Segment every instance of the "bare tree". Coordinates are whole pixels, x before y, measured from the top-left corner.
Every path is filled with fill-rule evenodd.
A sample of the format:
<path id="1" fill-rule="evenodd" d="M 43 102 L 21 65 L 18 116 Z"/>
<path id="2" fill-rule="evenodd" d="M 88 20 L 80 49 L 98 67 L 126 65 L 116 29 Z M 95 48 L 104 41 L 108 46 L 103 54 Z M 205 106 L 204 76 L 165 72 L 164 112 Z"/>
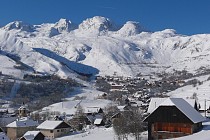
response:
<path id="1" fill-rule="evenodd" d="M 140 109 L 136 109 L 132 111 L 132 116 L 130 121 L 128 122 L 130 122 L 128 126 L 129 126 L 130 132 L 133 136 L 134 135 L 136 140 L 140 140 L 141 139 L 140 135 L 143 130 L 143 120 L 142 111 L 138 110 Z"/>
<path id="2" fill-rule="evenodd" d="M 142 113 L 139 109 L 134 109 L 120 113 L 122 114 L 120 118 L 114 120 L 113 122 L 113 126 L 114 130 L 118 137 L 118 140 L 124 140 L 128 139 L 128 134 L 132 134 L 135 138 L 136 140 L 140 140 L 141 138 L 141 136 L 140 135 L 143 130 L 144 127 Z"/>
<path id="3" fill-rule="evenodd" d="M 127 123 L 128 123 L 126 119 L 126 117 L 125 119 L 123 115 L 122 117 L 118 119 L 114 119 L 113 123 L 113 127 L 116 134 L 118 138 L 118 140 L 128 140 L 128 136 L 127 138 L 128 133 L 127 130 L 128 132 L 127 127 Z"/>

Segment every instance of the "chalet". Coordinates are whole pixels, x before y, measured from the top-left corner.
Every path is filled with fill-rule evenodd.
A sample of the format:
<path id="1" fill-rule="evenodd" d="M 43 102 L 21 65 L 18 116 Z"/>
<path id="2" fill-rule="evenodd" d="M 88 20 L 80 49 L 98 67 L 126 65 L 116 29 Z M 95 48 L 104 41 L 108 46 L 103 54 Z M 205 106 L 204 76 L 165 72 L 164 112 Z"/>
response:
<path id="1" fill-rule="evenodd" d="M 156 108 L 151 113 L 144 121 L 144 122 L 148 122 L 148 140 L 163 139 L 179 137 L 191 134 L 198 131 L 202 128 L 202 122 L 205 121 L 205 118 L 191 106 L 188 102 L 181 98 L 169 98 L 164 101 Z"/>
<path id="2" fill-rule="evenodd" d="M 53 121 L 47 120 L 45 121 L 38 126 L 37 128 L 46 138 L 53 139 L 64 135 L 69 133 L 71 129 L 71 126 L 65 122 L 63 121 Z"/>
<path id="3" fill-rule="evenodd" d="M 8 137 L 12 140 L 16 140 L 16 139 L 21 137 L 25 133 L 28 131 L 33 130 L 35 130 L 38 125 L 38 122 L 35 121 L 30 119 L 31 118 L 25 117 L 21 117 L 23 118 L 19 118 L 15 121 L 11 123 L 6 126 L 7 128 L 7 133 Z"/>
<path id="4" fill-rule="evenodd" d="M 97 126 L 105 125 L 104 124 L 104 113 L 102 109 L 103 108 L 97 107 L 86 107 L 84 111 L 84 112 L 86 116 L 86 120 L 85 120 L 87 125 L 93 124 Z"/>
<path id="5" fill-rule="evenodd" d="M 87 118 L 86 121 L 86 125 L 89 125 L 93 124 L 97 126 L 101 126 L 105 125 L 104 121 L 104 117 L 102 115 L 98 114 L 94 115 L 87 115 L 86 118 Z"/>
<path id="6" fill-rule="evenodd" d="M 39 131 L 28 131 L 18 140 L 44 140 L 45 138 L 45 136 Z"/>

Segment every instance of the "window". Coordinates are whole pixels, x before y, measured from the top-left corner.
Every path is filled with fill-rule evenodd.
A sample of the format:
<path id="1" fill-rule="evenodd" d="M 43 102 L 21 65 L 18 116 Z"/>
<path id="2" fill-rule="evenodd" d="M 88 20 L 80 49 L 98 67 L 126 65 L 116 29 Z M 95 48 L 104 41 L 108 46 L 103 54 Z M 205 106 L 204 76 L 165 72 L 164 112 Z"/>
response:
<path id="1" fill-rule="evenodd" d="M 53 133 L 53 130 L 50 130 L 50 133 Z"/>
<path id="2" fill-rule="evenodd" d="M 57 132 L 60 132 L 60 130 L 57 130 Z"/>

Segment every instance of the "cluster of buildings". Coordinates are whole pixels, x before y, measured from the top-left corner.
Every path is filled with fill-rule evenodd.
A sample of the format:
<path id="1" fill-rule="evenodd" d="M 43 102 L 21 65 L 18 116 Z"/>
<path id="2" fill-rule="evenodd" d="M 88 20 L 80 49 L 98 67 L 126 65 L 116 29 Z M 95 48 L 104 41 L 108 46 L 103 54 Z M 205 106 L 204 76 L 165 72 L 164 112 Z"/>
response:
<path id="1" fill-rule="evenodd" d="M 64 121 L 54 120 L 48 120 L 44 121 L 40 124 L 39 122 L 28 117 L 28 110 L 25 106 L 21 106 L 18 110 L 19 111 L 18 116 L 15 120 L 8 124 L 3 128 L 1 128 L 0 137 L 3 140 L 17 140 L 15 139 L 24 140 L 38 140 L 53 139 L 55 138 L 69 133 L 72 128 L 69 124 Z"/>
<path id="2" fill-rule="evenodd" d="M 59 116 L 53 116 L 52 118 L 43 120 L 33 119 L 29 116 L 29 112 L 28 108 L 24 105 L 22 105 L 18 110 L 18 116 L 14 116 L 13 120 L 12 118 L 11 120 L 11 116 L 4 117 L 6 116 L 1 116 L 5 118 L 10 118 L 10 122 L 5 122 L 5 125 L 0 126 L 0 137 L 5 137 L 1 139 L 8 140 L 6 139 L 15 140 L 17 139 L 22 140 L 38 140 L 53 139 L 66 135 L 71 134 L 72 131 L 75 131 L 80 130 L 86 125 L 102 126 L 105 125 L 104 113 L 101 107 L 86 107 L 79 115 L 69 116 L 66 115 L 65 117 Z M 7 109 L 6 111 L 5 109 L 4 115 L 8 115 Z"/>

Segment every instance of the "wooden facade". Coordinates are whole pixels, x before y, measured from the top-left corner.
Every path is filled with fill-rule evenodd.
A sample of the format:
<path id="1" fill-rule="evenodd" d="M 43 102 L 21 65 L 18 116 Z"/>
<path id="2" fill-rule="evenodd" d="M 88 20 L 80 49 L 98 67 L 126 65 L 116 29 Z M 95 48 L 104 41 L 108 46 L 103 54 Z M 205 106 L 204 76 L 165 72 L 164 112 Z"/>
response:
<path id="1" fill-rule="evenodd" d="M 201 122 L 195 123 L 191 121 L 188 117 L 175 106 L 159 106 L 152 114 L 145 119 L 146 122 L 148 122 L 148 138 L 149 140 L 162 139 L 172 138 L 179 137 L 191 134 L 197 131 L 202 127 L 202 123 Z"/>

